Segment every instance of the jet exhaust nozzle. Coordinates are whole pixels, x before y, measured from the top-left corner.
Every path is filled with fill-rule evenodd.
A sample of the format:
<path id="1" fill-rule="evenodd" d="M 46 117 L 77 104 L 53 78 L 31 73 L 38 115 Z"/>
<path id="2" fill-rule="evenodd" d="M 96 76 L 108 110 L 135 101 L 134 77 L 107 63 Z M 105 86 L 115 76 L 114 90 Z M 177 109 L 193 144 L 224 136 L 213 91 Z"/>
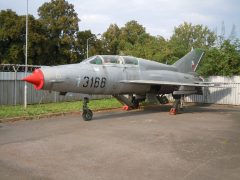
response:
<path id="1" fill-rule="evenodd" d="M 22 80 L 27 82 L 33 84 L 35 89 L 38 90 L 42 89 L 42 88 L 44 84 L 44 76 L 41 70 L 39 69 L 35 69 L 32 74 L 22 79 Z"/>

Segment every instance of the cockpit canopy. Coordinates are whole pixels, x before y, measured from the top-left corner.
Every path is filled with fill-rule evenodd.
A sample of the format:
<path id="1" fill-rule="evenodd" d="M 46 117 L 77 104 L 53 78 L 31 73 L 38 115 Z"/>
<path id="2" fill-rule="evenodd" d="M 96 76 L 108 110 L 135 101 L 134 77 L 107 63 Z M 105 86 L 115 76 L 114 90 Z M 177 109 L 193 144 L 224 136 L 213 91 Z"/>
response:
<path id="1" fill-rule="evenodd" d="M 138 65 L 138 61 L 140 61 L 136 58 L 131 56 L 125 56 L 109 55 L 99 55 L 91 57 L 86 60 L 85 61 L 85 62 L 89 62 L 91 64 L 95 64 L 99 65 L 104 64 L 123 64 L 134 65 Z"/>

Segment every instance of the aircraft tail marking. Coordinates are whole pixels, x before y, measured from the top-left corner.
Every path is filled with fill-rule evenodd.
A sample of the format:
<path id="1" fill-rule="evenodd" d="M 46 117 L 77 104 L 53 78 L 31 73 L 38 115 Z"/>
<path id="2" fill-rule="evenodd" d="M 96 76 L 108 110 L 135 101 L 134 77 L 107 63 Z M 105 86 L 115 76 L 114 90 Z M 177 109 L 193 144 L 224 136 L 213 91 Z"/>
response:
<path id="1" fill-rule="evenodd" d="M 178 70 L 180 72 L 186 73 L 190 73 L 196 71 L 197 68 L 199 63 L 203 57 L 204 53 L 204 51 L 200 49 L 195 49 L 191 51 L 183 57 L 173 64 L 173 66 L 175 66 Z"/>

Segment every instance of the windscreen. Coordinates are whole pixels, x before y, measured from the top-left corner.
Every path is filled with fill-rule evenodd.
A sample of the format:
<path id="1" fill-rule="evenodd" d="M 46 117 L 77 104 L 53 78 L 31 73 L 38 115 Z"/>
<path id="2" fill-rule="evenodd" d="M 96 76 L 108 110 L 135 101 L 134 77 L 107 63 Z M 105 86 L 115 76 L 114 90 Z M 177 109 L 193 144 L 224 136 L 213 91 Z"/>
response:
<path id="1" fill-rule="evenodd" d="M 103 58 L 104 61 L 104 64 L 122 64 L 123 62 L 122 63 L 122 58 L 120 56 L 116 56 L 106 55 L 101 57 Z"/>
<path id="2" fill-rule="evenodd" d="M 127 56 L 123 57 L 125 64 L 138 65 L 138 61 L 137 58 L 133 57 L 130 57 Z"/>

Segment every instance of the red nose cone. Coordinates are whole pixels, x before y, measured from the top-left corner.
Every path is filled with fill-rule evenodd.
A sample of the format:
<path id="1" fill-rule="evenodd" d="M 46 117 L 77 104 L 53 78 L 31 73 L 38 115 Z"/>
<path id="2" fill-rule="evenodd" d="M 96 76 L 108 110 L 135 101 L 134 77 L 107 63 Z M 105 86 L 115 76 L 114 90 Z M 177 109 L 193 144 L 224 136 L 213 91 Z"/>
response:
<path id="1" fill-rule="evenodd" d="M 22 79 L 24 81 L 26 81 L 34 85 L 35 89 L 39 90 L 42 89 L 42 88 L 44 84 L 44 77 L 42 71 L 40 69 L 36 69 L 32 74 Z"/>

